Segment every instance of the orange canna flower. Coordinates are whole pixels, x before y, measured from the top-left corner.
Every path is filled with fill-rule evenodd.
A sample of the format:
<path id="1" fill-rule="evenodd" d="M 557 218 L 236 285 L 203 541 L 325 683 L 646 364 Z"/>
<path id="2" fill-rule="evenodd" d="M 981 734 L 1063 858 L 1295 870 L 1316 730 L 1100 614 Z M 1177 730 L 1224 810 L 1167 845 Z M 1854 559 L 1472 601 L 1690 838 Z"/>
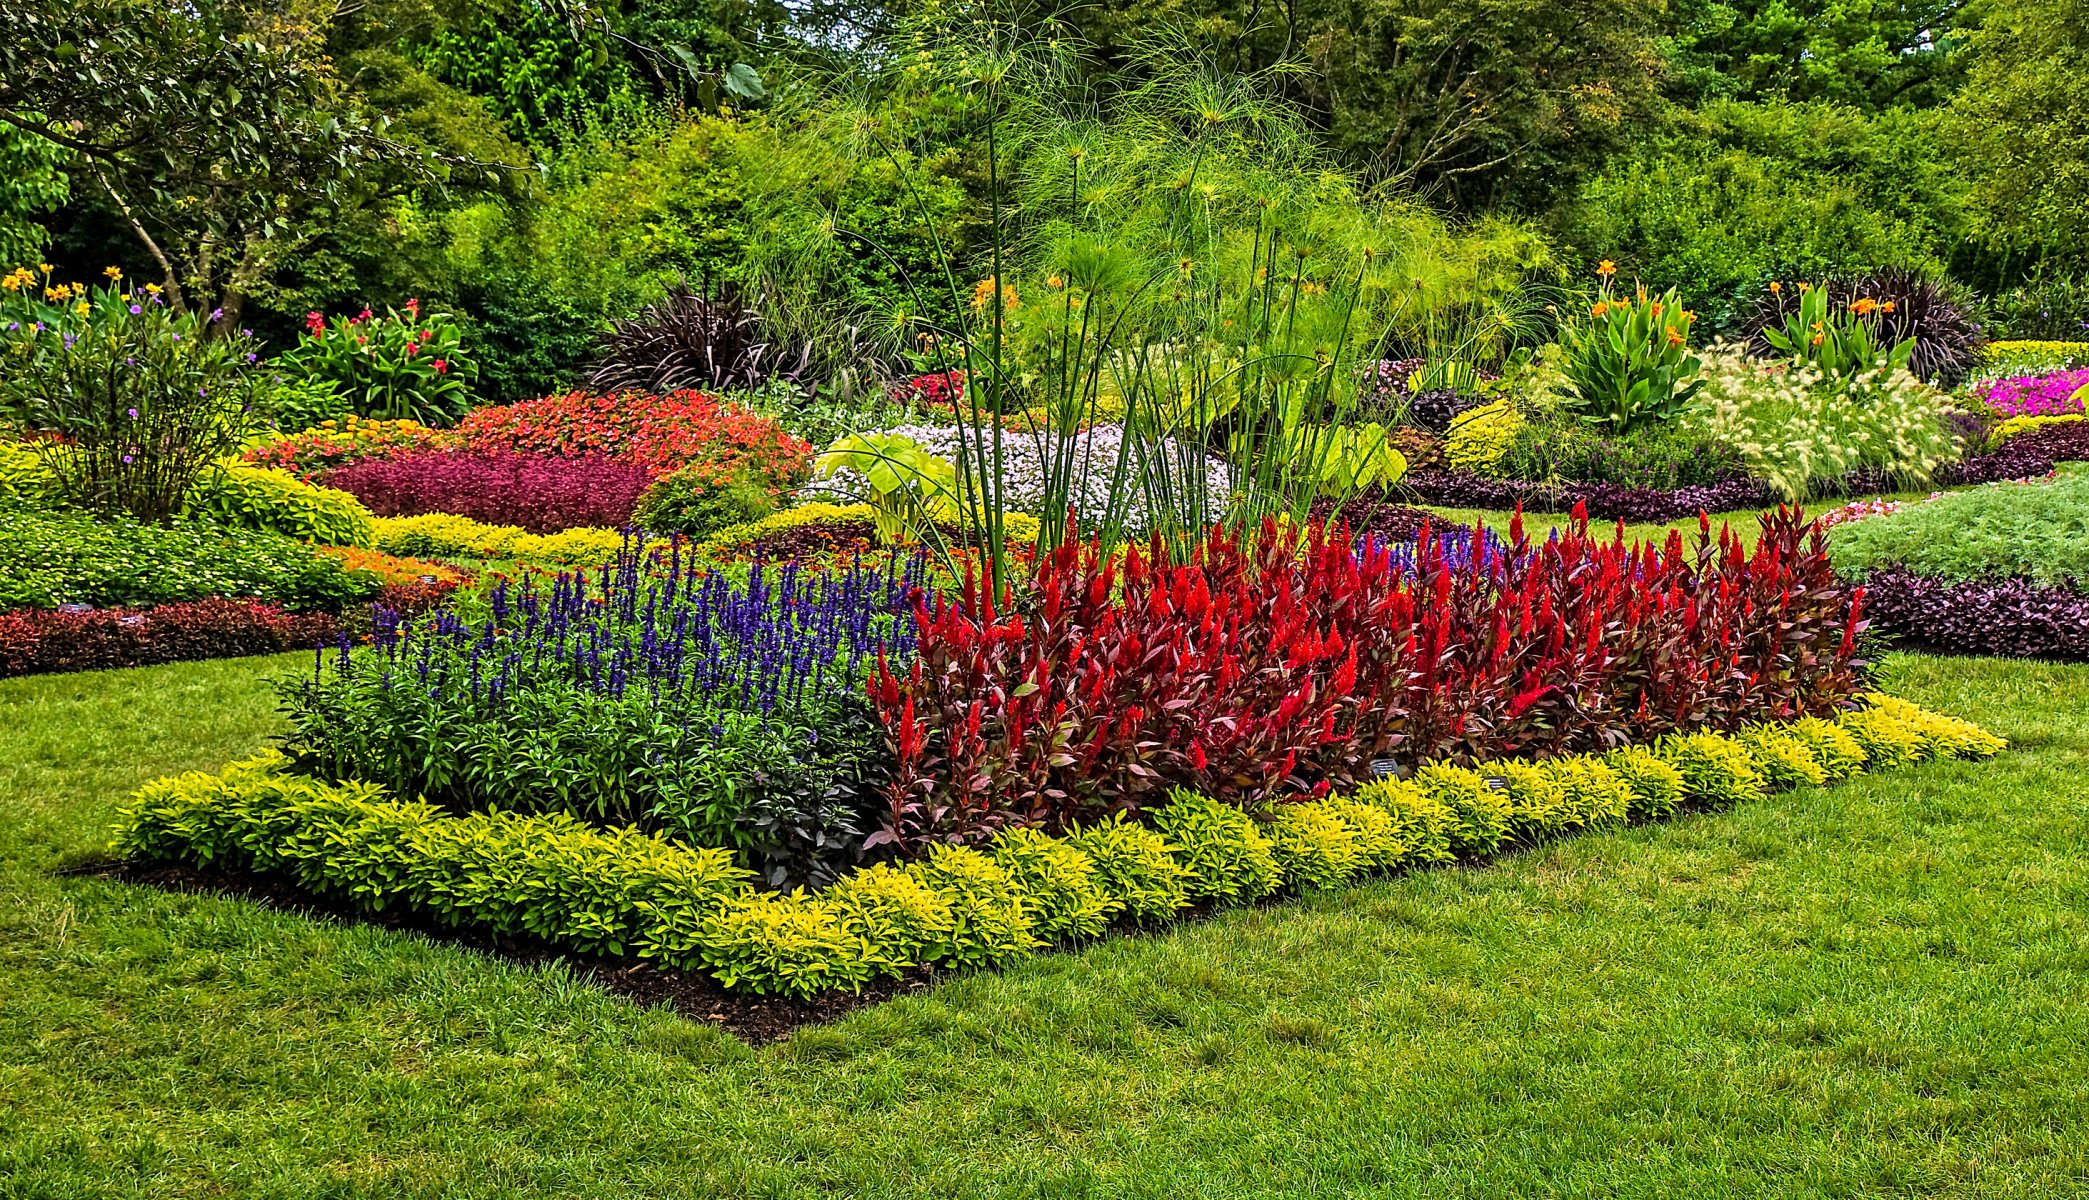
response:
<path id="1" fill-rule="evenodd" d="M 1896 312 L 1896 302 L 1892 300 L 1887 300 L 1880 306 L 1883 313 L 1890 314 Z"/>
<path id="2" fill-rule="evenodd" d="M 1879 302 L 1869 297 L 1863 297 L 1852 303 L 1850 307 L 1852 312 L 1859 316 L 1867 316 L 1879 308 Z"/>
<path id="3" fill-rule="evenodd" d="M 1605 302 L 1599 301 L 1591 306 L 1590 315 L 1594 318 L 1602 318 L 1609 310 L 1609 305 Z"/>
<path id="4" fill-rule="evenodd" d="M 1780 282 L 1772 280 L 1768 285 L 1770 292 L 1774 295 L 1781 294 L 1782 287 Z"/>
<path id="5" fill-rule="evenodd" d="M 1666 331 L 1667 341 L 1671 347 L 1679 347 L 1683 345 L 1685 340 L 1684 336 L 1676 329 L 1671 327 Z"/>
<path id="6" fill-rule="evenodd" d="M 1607 278 L 1616 274 L 1616 265 L 1613 260 L 1603 259 L 1596 268 L 1597 275 Z"/>

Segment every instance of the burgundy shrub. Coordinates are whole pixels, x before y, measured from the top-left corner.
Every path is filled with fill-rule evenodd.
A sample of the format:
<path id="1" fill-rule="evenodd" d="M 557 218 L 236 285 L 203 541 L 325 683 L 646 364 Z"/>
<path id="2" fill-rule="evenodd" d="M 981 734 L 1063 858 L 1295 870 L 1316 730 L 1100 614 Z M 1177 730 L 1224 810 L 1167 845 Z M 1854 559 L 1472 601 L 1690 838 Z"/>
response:
<path id="1" fill-rule="evenodd" d="M 1872 571 L 1865 580 L 1867 617 L 1873 630 L 1917 647 L 1936 651 L 2089 662 L 2089 594 L 2069 585 L 2043 586 L 2024 579 L 1954 580 L 1918 575 L 1898 566 Z"/>
<path id="2" fill-rule="evenodd" d="M 1637 522 L 1666 522 L 1693 517 L 1702 512 L 1722 512 L 1764 508 L 1777 503 L 1777 496 L 1767 485 L 1746 476 L 1732 476 L 1716 483 L 1671 490 L 1626 487 L 1618 484 L 1572 482 L 1551 483 L 1493 479 L 1457 469 L 1420 469 L 1409 472 L 1400 483 L 1426 503 L 1449 507 L 1507 509 L 1522 506 L 1535 511 L 1566 512 L 1581 504 L 1591 518 Z"/>
<path id="3" fill-rule="evenodd" d="M 388 460 L 365 460 L 325 473 L 323 484 L 352 493 L 374 513 L 385 517 L 447 512 L 492 524 L 513 525 L 540 534 L 578 527 L 622 527 L 630 523 L 636 503 L 653 478 L 646 468 L 634 462 L 597 455 L 568 458 L 545 455 L 437 451 Z"/>
<path id="4" fill-rule="evenodd" d="M 1022 603 L 969 582 L 957 600 L 917 603 L 918 659 L 896 672 L 881 662 L 870 689 L 899 763 L 881 842 L 976 841 L 1009 824 L 1056 828 L 1112 810 L 1135 809 L 1178 784 L 1245 805 L 1360 783 L 1374 759 L 1463 761 L 1592 751 L 1681 729 L 1717 728 L 1834 710 L 1858 688 L 1859 593 L 1831 573 L 1820 532 L 1788 509 L 1765 515 L 1752 553 L 1726 527 L 1689 545 L 1676 533 L 1662 546 L 1592 536 L 1584 516 L 1541 546 L 1526 541 L 1518 516 L 1506 549 L 1475 535 L 1454 560 L 1431 530 L 1416 544 L 1390 546 L 1312 527 L 1303 538 L 1267 527 L 1252 546 L 1216 532 L 1180 567 L 1134 548 L 1106 555 L 1093 543 L 1070 543 L 1042 559 Z"/>
<path id="5" fill-rule="evenodd" d="M 2025 431 L 2012 438 L 2000 450 L 2017 451 L 2055 462 L 2089 461 L 2089 419 L 2054 423 Z"/>
<path id="6" fill-rule="evenodd" d="M 333 643 L 343 634 L 343 620 L 324 613 L 293 614 L 265 602 L 214 598 L 144 608 L 25 610 L 0 613 L 0 676 L 78 671 L 279 652 Z"/>

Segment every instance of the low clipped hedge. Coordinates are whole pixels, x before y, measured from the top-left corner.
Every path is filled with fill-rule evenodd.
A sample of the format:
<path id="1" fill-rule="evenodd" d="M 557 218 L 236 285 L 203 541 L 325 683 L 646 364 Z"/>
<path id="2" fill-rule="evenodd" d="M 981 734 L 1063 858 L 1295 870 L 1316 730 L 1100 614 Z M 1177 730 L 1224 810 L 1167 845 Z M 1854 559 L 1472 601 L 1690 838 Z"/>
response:
<path id="1" fill-rule="evenodd" d="M 1278 806 L 1265 821 L 1202 796 L 1177 792 L 1146 826 L 1117 818 L 1054 837 L 1024 829 L 1006 831 L 983 849 L 937 846 L 923 860 L 860 869 L 818 895 L 764 893 L 728 853 L 562 817 L 483 812 L 460 817 L 360 782 L 331 785 L 284 773 L 274 753 L 210 773 L 164 778 L 144 787 L 118 817 L 113 848 L 127 858 L 282 873 L 304 888 L 373 910 L 407 910 L 505 935 L 525 935 L 585 952 L 646 957 L 676 968 L 707 972 L 727 988 L 800 997 L 862 985 L 919 966 L 994 967 L 1052 942 L 1100 935 L 1114 921 L 1163 922 L 1195 903 L 1245 903 L 1281 892 L 1331 888 L 1371 873 L 1451 861 L 1593 828 L 1665 815 L 1686 801 L 1716 808 L 1756 799 L 1777 788 L 1824 782 L 1938 756 L 1991 757 L 2006 743 L 1971 724 L 1874 693 L 1859 710 L 1725 735 L 1699 732 L 1596 756 L 1464 768 L 1430 764 L 1406 780 L 1381 780 L 1346 795 Z"/>
<path id="2" fill-rule="evenodd" d="M 404 517 L 379 517 L 372 519 L 374 548 L 394 556 L 510 560 L 551 570 L 597 567 L 614 560 L 626 543 L 626 536 L 618 530 L 590 527 L 576 528 L 550 534 L 533 534 L 517 526 L 490 525 L 462 516 L 438 513 Z"/>

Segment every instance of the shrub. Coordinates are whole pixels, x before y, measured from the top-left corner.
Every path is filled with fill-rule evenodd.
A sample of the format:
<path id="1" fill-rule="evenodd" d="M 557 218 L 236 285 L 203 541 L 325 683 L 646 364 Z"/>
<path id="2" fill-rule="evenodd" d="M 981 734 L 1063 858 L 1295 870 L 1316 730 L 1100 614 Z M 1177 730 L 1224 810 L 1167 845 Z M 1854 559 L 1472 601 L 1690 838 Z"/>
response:
<path id="1" fill-rule="evenodd" d="M 1871 570 L 1865 578 L 1867 619 L 1874 632 L 1936 651 L 2089 662 L 2089 595 L 2071 585 L 2042 586 L 2025 579 L 1957 580 L 1915 574 L 1897 566 Z"/>
<path id="2" fill-rule="evenodd" d="M 1777 493 L 1760 481 L 1738 474 L 1711 485 L 1679 488 L 1673 491 L 1625 487 L 1613 484 L 1554 483 L 1492 479 L 1461 471 L 1413 471 L 1403 479 L 1403 486 L 1424 502 L 1449 507 L 1508 509 L 1523 507 L 1526 511 L 1569 512 L 1579 508 L 1592 519 L 1663 523 L 1709 513 L 1765 508 L 1777 502 Z"/>
<path id="3" fill-rule="evenodd" d="M 1811 751 L 1814 760 L 1821 768 L 1827 781 L 1831 782 L 1847 778 L 1863 770 L 1866 757 L 1860 744 L 1836 722 L 1819 717 L 1807 717 L 1781 726 L 1771 727 L 1802 743 Z"/>
<path id="4" fill-rule="evenodd" d="M 1505 789 L 1497 789 L 1476 771 L 1440 764 L 1427 764 L 1415 772 L 1414 782 L 1428 796 L 1450 811 L 1455 820 L 1451 835 L 1452 848 L 1463 853 L 1484 855 L 1493 853 L 1508 841 L 1513 829 L 1513 810 Z"/>
<path id="5" fill-rule="evenodd" d="M 1459 819 L 1448 806 L 1418 784 L 1411 781 L 1384 779 L 1365 784 L 1350 795 L 1353 800 L 1372 805 L 1386 812 L 1391 820 L 1392 837 L 1400 849 L 1399 860 L 1428 864 L 1446 863 L 1455 859 L 1451 842 Z"/>
<path id="6" fill-rule="evenodd" d="M 1741 472 L 1741 458 L 1731 449 L 1673 424 L 1644 425 L 1619 436 L 1581 423 L 1533 421 L 1522 428 L 1498 465 L 1499 472 L 1511 479 L 1609 484 L 1624 488 L 1672 491 L 1687 487 L 1709 487 Z"/>
<path id="7" fill-rule="evenodd" d="M 1870 341 L 1881 348 L 1910 340 L 1908 368 L 1918 379 L 1952 387 L 1979 363 L 1985 338 L 1965 307 L 1949 297 L 1941 284 L 1919 272 L 1900 268 L 1882 268 L 1862 275 L 1831 278 L 1810 287 L 1773 286 L 1762 291 L 1743 319 L 1744 333 L 1757 353 L 1774 356 L 1785 352 L 1772 344 L 1765 331 L 1783 329 L 1814 294 L 1832 310 L 1847 311 L 1867 300 L 1873 306 L 1865 318 L 1872 331 Z"/>
<path id="8" fill-rule="evenodd" d="M 811 346 L 802 346 L 795 355 L 771 345 L 763 335 L 759 316 L 741 302 L 736 291 L 728 287 L 714 295 L 701 292 L 684 281 L 671 288 L 663 299 L 642 309 L 635 318 L 617 322 L 605 341 L 600 359 L 589 375 L 589 387 L 602 391 L 659 393 L 683 389 L 753 389 L 772 379 L 795 380 L 810 366 Z"/>
<path id="9" fill-rule="evenodd" d="M 389 459 L 368 460 L 325 473 L 326 484 L 352 494 L 379 516 L 394 517 L 449 513 L 496 525 L 513 525 L 535 535 L 589 527 L 619 528 L 631 524 L 634 508 L 651 481 L 650 473 L 638 465 L 599 456 L 566 458 L 532 455 L 437 451 Z"/>
<path id="10" fill-rule="evenodd" d="M 1505 761 L 1487 764 L 1484 773 L 1490 787 L 1499 787 L 1508 798 L 1512 827 L 1518 836 L 1532 840 L 1539 840 L 1564 831 L 1569 825 L 1569 798 L 1565 788 L 1552 774 L 1531 763 Z"/>
<path id="11" fill-rule="evenodd" d="M 1853 598 L 1802 521 L 1790 512 L 1765 516 L 1753 554 L 1726 530 L 1689 548 L 1678 533 L 1660 547 L 1599 540 L 1578 524 L 1539 547 L 1448 539 L 1392 548 L 1268 530 L 1251 551 L 1219 530 L 1182 561 L 1070 542 L 1040 561 L 1023 605 L 963 583 L 955 600 L 923 596 L 913 612 L 921 653 L 913 669 L 878 668 L 871 693 L 899 759 L 887 835 L 897 840 L 982 840 L 1007 821 L 1058 827 L 1118 808 L 1139 808 L 1179 786 L 1248 808 L 1320 787 L 1352 787 L 1387 746 L 1411 761 L 1542 757 L 1688 730 L 1833 711 L 1855 687 Z M 1662 600 L 1675 593 L 1698 597 L 1696 605 Z"/>
<path id="12" fill-rule="evenodd" d="M 78 284 L 55 285 L 20 268 L 0 281 L 0 425 L 38 436 L 35 444 L 65 501 L 96 512 L 157 524 L 180 511 L 194 482 L 212 463 L 237 451 L 261 388 L 250 333 L 211 330 L 212 318 L 172 311 L 157 293 L 110 286 L 91 291 Z"/>
<path id="13" fill-rule="evenodd" d="M 328 545 L 369 549 L 374 537 L 369 513 L 353 494 L 328 487 L 313 486 L 285 471 L 226 462 L 200 477 L 189 493 L 188 512 L 227 527 L 252 529 Z"/>
<path id="14" fill-rule="evenodd" d="M 1974 373 L 1975 377 L 1983 380 L 2015 375 L 2039 375 L 2089 366 L 2089 342 L 2070 341 L 1999 340 L 1988 343 L 1983 349 L 1981 360 Z"/>
<path id="15" fill-rule="evenodd" d="M 348 416 L 338 420 L 325 420 L 316 427 L 263 442 L 246 450 L 241 459 L 252 466 L 279 468 L 309 483 L 331 469 L 370 460 L 382 460 L 456 448 L 461 441 L 454 431 L 433 429 L 408 420 L 386 421 Z"/>
<path id="16" fill-rule="evenodd" d="M 1629 298 L 1612 294 L 1608 263 L 1598 270 L 1602 280 L 1585 316 L 1571 313 L 1561 323 L 1558 334 L 1571 411 L 1585 421 L 1623 431 L 1639 424 L 1671 421 L 1701 385 L 1699 361 L 1688 348 L 1695 314 L 1686 310 L 1675 290 L 1652 296 L 1643 285 Z"/>
<path id="17" fill-rule="evenodd" d="M 1037 947 L 1023 894 L 1009 874 L 990 857 L 967 847 L 937 846 L 907 869 L 948 904 L 954 926 L 941 960 L 953 967 L 991 967 L 1029 953 Z"/>
<path id="18" fill-rule="evenodd" d="M 1895 769 L 1933 757 L 1933 747 L 1916 731 L 1886 711 L 1876 708 L 1866 708 L 1842 713 L 1838 719 L 1840 725 L 1863 749 L 1869 771 Z"/>
<path id="19" fill-rule="evenodd" d="M 724 477 L 707 468 L 684 468 L 655 480 L 639 499 L 631 521 L 658 534 L 679 534 L 702 540 L 730 527 L 756 521 L 777 511 L 777 502 L 769 489 L 756 479 Z"/>
<path id="20" fill-rule="evenodd" d="M 1249 815 L 1237 807 L 1182 789 L 1174 790 L 1167 804 L 1153 812 L 1154 825 L 1172 844 L 1175 860 L 1183 867 L 1186 893 L 1191 899 L 1227 902 L 1256 900 L 1276 892 L 1284 880 L 1273 853 L 1271 842 Z"/>
<path id="21" fill-rule="evenodd" d="M 1837 571 L 1860 580 L 1885 567 L 1898 566 L 1920 575 L 1963 581 L 2023 578 L 2045 587 L 2089 580 L 2089 470 L 2076 468 L 2047 480 L 1999 483 L 1939 496 L 1926 503 L 1905 505 L 1897 511 L 1837 527 L 1828 547 Z"/>
<path id="22" fill-rule="evenodd" d="M 1502 399 L 1466 411 L 1450 421 L 1446 436 L 1444 452 L 1446 460 L 1454 468 L 1488 475 L 1496 469 L 1526 423 L 1512 400 Z"/>
<path id="23" fill-rule="evenodd" d="M 914 873 L 883 863 L 858 870 L 842 878 L 819 896 L 822 904 L 835 916 L 844 932 L 862 942 L 871 970 L 890 975 L 948 956 L 956 931 L 951 903 Z"/>
<path id="24" fill-rule="evenodd" d="M 397 906 L 504 936 L 610 955 L 640 954 L 679 969 L 708 969 L 728 988 L 805 997 L 830 988 L 853 988 L 914 963 L 989 965 L 1029 952 L 1042 928 L 1039 913 L 1060 912 L 1063 930 L 1101 931 L 1103 907 L 1093 862 L 1075 847 L 1032 830 L 1004 830 L 991 857 L 945 844 L 903 869 L 883 864 L 856 873 L 819 897 L 748 893 L 749 877 L 722 850 L 695 850 L 633 829 L 596 829 L 564 815 L 530 816 L 501 810 L 454 816 L 424 801 L 391 801 L 376 785 L 357 781 L 337 785 L 281 774 L 284 758 L 271 752 L 215 774 L 164 778 L 144 787 L 118 814 L 115 850 L 133 859 L 183 861 L 210 868 L 280 873 L 309 891 L 338 896 L 372 912 Z M 1386 865 L 1434 861 L 1448 853 L 1449 810 L 1429 799 L 1421 784 L 1379 781 L 1348 798 L 1279 806 L 1272 827 L 1276 852 L 1305 887 L 1328 886 L 1374 861 L 1366 842 L 1390 836 L 1415 851 L 1375 856 Z M 1923 756 L 1991 757 L 2006 744 L 1972 725 L 1876 694 L 1832 724 L 1812 721 L 1807 743 L 1817 742 L 1819 725 L 1863 744 L 1878 764 Z M 1098 828 L 1132 871 L 1146 878 L 1173 865 L 1162 838 L 1119 820 Z M 1615 812 L 1621 800 L 1592 759 L 1547 762 L 1536 769 L 1558 780 L 1575 775 L 1605 798 L 1586 807 Z M 1700 734 L 1694 752 L 1712 760 L 1745 753 L 1736 741 Z M 1640 747 L 1607 760 L 1638 764 L 1659 763 Z M 1733 779 L 1728 762 L 1711 773 Z"/>
<path id="25" fill-rule="evenodd" d="M 1336 795 L 1314 802 L 1343 823 L 1350 830 L 1358 854 L 1359 870 L 1374 870 L 1395 867 L 1404 860 L 1405 845 L 1401 835 L 1401 827 L 1386 809 L 1347 795 Z"/>
<path id="26" fill-rule="evenodd" d="M 1712 733 L 1670 735 L 1659 744 L 1657 751 L 1681 776 L 1684 797 L 1716 808 L 1760 800 L 1766 795 L 1769 784 L 1751 754 L 1739 743 Z"/>
<path id="27" fill-rule="evenodd" d="M 1623 823 L 1635 807 L 1636 793 L 1625 775 L 1601 759 L 1587 756 L 1543 761 L 1537 767 L 1562 794 L 1562 817 L 1558 827 L 1570 829 L 1591 828 Z"/>
<path id="28" fill-rule="evenodd" d="M 1189 903 L 1189 874 L 1172 853 L 1169 841 L 1160 834 L 1126 820 L 1121 812 L 1087 827 L 1075 826 L 1068 831 L 1066 843 L 1086 854 L 1095 865 L 1097 881 L 1114 905 L 1137 922 L 1165 920 Z"/>
<path id="29" fill-rule="evenodd" d="M 1660 819 L 1671 815 L 1684 799 L 1685 781 L 1680 771 L 1650 748 L 1643 746 L 1625 746 L 1606 754 L 1602 761 L 1623 780 L 1630 791 L 1629 816 L 1640 819 Z"/>
<path id="30" fill-rule="evenodd" d="M 706 920 L 699 955 L 702 965 L 726 988 L 805 999 L 833 989 L 856 990 L 873 975 L 874 963 L 861 941 L 848 933 L 835 913 L 796 894 L 784 896 L 764 893 L 733 897 Z"/>
<path id="31" fill-rule="evenodd" d="M 465 517 L 443 514 L 429 514 L 415 517 L 377 518 L 372 523 L 375 548 L 393 555 L 511 560 L 550 570 L 603 566 L 616 558 L 629 539 L 617 530 L 584 528 L 537 536 L 515 526 L 488 525 Z"/>
<path id="32" fill-rule="evenodd" d="M 307 314 L 303 338 L 271 364 L 290 381 L 313 381 L 333 386 L 354 415 L 435 425 L 451 424 L 472 407 L 471 383 L 478 376 L 475 358 L 462 349 L 460 325 L 448 313 L 421 313 L 418 300 L 408 299 L 404 315 L 390 308 L 379 318 L 366 307 L 358 316 L 328 319 L 316 312 Z"/>
<path id="33" fill-rule="evenodd" d="M 1829 779 L 1827 769 L 1818 759 L 1809 743 L 1775 726 L 1756 726 L 1737 731 L 1734 739 L 1750 753 L 1770 788 L 1778 790 L 1821 785 Z"/>
<path id="34" fill-rule="evenodd" d="M 252 601 L 211 598 L 140 609 L 117 608 L 79 611 L 31 609 L 0 613 L 0 676 L 81 671 L 268 653 L 333 644 L 341 635 L 341 626 L 326 613 L 291 614 L 274 605 Z"/>
<path id="35" fill-rule="evenodd" d="M 1303 802 L 1278 805 L 1269 826 L 1272 853 L 1287 882 L 1301 890 L 1324 890 L 1344 883 L 1367 865 L 1365 851 L 1355 829 L 1323 803 Z"/>
<path id="36" fill-rule="evenodd" d="M 1001 830 L 993 841 L 993 857 L 1026 896 L 1034 934 L 1047 941 L 1099 937 L 1122 906 L 1105 891 L 1093 860 L 1080 849 L 1033 829 L 1013 827 Z"/>
<path id="37" fill-rule="evenodd" d="M 634 460 L 657 476 L 702 463 L 728 475 L 744 472 L 774 488 L 794 486 L 808 478 L 813 448 L 786 432 L 775 422 L 701 392 L 683 391 L 660 395 L 633 393 L 606 395 L 578 392 L 473 412 L 459 427 L 469 449 L 480 454 L 536 454 L 570 457 L 601 455 Z"/>
<path id="38" fill-rule="evenodd" d="M 1734 447 L 1751 473 L 1791 500 L 1838 488 L 1845 474 L 1872 467 L 1898 479 L 1920 481 L 1958 454 L 1959 445 L 1946 419 L 1954 411 L 1944 394 L 1924 385 L 1905 371 L 1878 367 L 1859 371 L 1840 384 L 1809 367 L 1760 363 L 1724 344 L 1707 353 L 1706 387 L 1687 415 L 1698 435 Z"/>
<path id="39" fill-rule="evenodd" d="M 265 601 L 295 611 L 338 611 L 351 604 L 374 597 L 382 585 L 374 577 L 347 572 L 340 563 L 289 537 L 188 523 L 165 526 L 141 524 L 121 517 L 99 520 L 83 514 L 40 510 L 0 511 L 0 608 L 52 608 L 70 603 L 97 607 L 158 605 L 220 596 Z"/>
<path id="40" fill-rule="evenodd" d="M 2011 418 L 2002 422 L 1991 435 L 1991 445 L 2000 445 L 2003 450 L 2017 451 L 2051 463 L 2089 461 L 2089 418 L 2074 416 Z"/>

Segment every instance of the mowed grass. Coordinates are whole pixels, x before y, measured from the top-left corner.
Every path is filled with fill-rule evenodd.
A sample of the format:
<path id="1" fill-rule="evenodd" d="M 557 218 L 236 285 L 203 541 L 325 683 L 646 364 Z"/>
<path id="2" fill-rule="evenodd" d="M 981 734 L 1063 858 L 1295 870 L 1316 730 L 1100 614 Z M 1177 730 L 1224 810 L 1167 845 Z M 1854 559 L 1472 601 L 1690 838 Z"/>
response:
<path id="1" fill-rule="evenodd" d="M 160 772 L 213 766 L 263 745 L 273 723 L 263 670 L 300 667 L 295 657 L 0 682 L 0 1196 L 15 1197 L 706 1197 L 2059 1196 L 2089 1188 L 2089 774 L 2089 669 L 1994 661 L 1894 657 L 1886 670 L 1897 693 L 1982 722 L 2018 743 L 1995 763 L 1937 763 L 1719 813 L 1560 842 L 1474 869 L 1429 871 L 1042 958 L 1001 974 L 970 976 L 764 1048 L 597 992 L 558 968 L 524 968 L 412 935 L 53 872 L 97 853 L 109 818 L 131 788 Z"/>

